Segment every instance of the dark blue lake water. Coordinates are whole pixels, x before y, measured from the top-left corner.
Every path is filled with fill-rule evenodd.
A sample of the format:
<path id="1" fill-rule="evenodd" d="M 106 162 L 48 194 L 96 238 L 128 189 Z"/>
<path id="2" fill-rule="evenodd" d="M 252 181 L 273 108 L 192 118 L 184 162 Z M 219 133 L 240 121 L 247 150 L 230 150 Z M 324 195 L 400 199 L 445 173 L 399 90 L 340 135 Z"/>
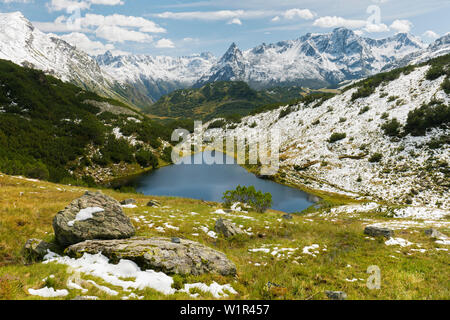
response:
<path id="1" fill-rule="evenodd" d="M 127 184 L 135 187 L 137 191 L 146 195 L 167 196 L 172 196 L 197 199 L 208 201 L 222 202 L 223 193 L 228 190 L 235 189 L 238 185 L 245 186 L 249 186 L 253 185 L 258 190 L 271 193 L 273 198 L 273 209 L 290 213 L 299 212 L 314 204 L 312 196 L 300 190 L 279 184 L 269 180 L 263 180 L 248 172 L 236 163 L 234 159 L 227 156 L 223 155 L 225 159 L 235 164 L 215 164 L 211 165 L 203 164 L 183 164 L 168 166 L 135 178 Z M 203 154 L 198 154 L 194 157 L 201 157 Z"/>

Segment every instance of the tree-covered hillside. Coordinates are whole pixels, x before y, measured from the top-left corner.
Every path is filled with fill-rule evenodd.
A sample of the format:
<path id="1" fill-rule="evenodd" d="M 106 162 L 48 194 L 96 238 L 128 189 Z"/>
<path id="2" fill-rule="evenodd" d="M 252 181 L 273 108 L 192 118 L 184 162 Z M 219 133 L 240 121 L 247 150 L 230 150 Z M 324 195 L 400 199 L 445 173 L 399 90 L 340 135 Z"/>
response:
<path id="1" fill-rule="evenodd" d="M 117 101 L 106 99 L 68 83 L 63 82 L 40 71 L 21 67 L 4 60 L 0 60 L 0 171 L 9 174 L 20 175 L 59 182 L 74 183 L 99 181 L 102 177 L 93 177 L 95 172 L 103 171 L 109 178 L 115 175 L 120 167 L 124 174 L 128 167 L 141 168 L 154 167 L 158 165 L 158 158 L 164 157 L 168 161 L 168 145 L 163 146 L 163 141 L 169 141 L 174 123 L 164 126 L 148 119 L 144 115 Z"/>
<path id="2" fill-rule="evenodd" d="M 277 102 L 286 102 L 299 97 L 305 92 L 301 87 L 287 88 L 275 88 L 270 90 L 260 91 L 253 90 L 249 85 L 244 82 L 217 82 L 208 84 L 198 89 L 189 89 L 179 90 L 163 97 L 153 105 L 148 107 L 144 111 L 150 114 L 162 117 L 183 118 L 191 118 L 209 120 L 213 118 L 221 117 L 240 116 L 247 115 L 261 106 Z"/>

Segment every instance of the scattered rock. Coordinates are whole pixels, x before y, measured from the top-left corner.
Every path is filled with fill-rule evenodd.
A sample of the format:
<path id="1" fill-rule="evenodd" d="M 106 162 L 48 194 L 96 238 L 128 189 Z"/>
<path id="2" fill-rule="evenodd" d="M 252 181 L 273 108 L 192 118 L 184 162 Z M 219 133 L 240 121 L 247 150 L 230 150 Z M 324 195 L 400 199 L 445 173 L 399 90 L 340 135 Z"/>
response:
<path id="1" fill-rule="evenodd" d="M 283 219 L 288 220 L 292 220 L 293 218 L 291 214 L 286 214 L 282 216 Z"/>
<path id="2" fill-rule="evenodd" d="M 94 254 L 101 253 L 110 259 L 114 263 L 118 263 L 121 259 L 125 259 L 133 261 L 143 269 L 152 269 L 156 271 L 161 271 L 170 274 L 187 274 L 198 275 L 208 273 L 215 273 L 226 276 L 236 274 L 236 268 L 234 264 L 227 259 L 226 255 L 213 249 L 196 242 L 180 239 L 180 243 L 174 243 L 168 238 L 157 237 L 159 238 L 137 238 L 121 240 L 97 240 L 87 241 L 70 246 L 67 250 L 67 254 L 74 257 L 80 257 L 85 253 Z"/>
<path id="3" fill-rule="evenodd" d="M 84 196 L 75 200 L 62 211 L 57 214 L 53 221 L 53 226 L 58 243 L 63 246 L 67 246 L 87 240 L 100 239 L 104 240 L 115 239 L 123 239 L 132 237 L 136 232 L 129 218 L 125 215 L 119 202 L 114 199 L 99 192 L 87 192 Z M 95 209 L 91 215 L 86 217 L 86 215 L 80 217 L 79 212 L 86 209 Z"/>
<path id="4" fill-rule="evenodd" d="M 172 243 L 175 243 L 180 244 L 181 243 L 181 239 L 176 237 L 174 237 L 171 239 Z"/>
<path id="5" fill-rule="evenodd" d="M 26 243 L 23 249 L 23 251 L 25 258 L 29 261 L 39 261 L 43 259 L 44 257 L 48 252 L 48 250 L 55 251 L 56 251 L 56 246 L 54 245 L 39 239 L 29 239 Z"/>
<path id="6" fill-rule="evenodd" d="M 161 206 L 160 202 L 159 202 L 155 200 L 150 200 L 147 204 L 148 207 L 159 207 Z"/>
<path id="7" fill-rule="evenodd" d="M 432 238 L 437 239 L 442 239 L 446 238 L 446 236 L 437 230 L 433 228 L 425 230 L 425 234 Z"/>
<path id="8" fill-rule="evenodd" d="M 127 199 L 120 202 L 121 205 L 126 205 L 135 204 L 138 202 L 134 199 Z"/>
<path id="9" fill-rule="evenodd" d="M 345 292 L 339 291 L 325 291 L 325 293 L 330 300 L 346 300 L 347 298 L 347 294 Z"/>
<path id="10" fill-rule="evenodd" d="M 74 298 L 70 300 L 75 301 L 83 301 L 98 300 L 98 297 L 90 296 L 77 296 Z"/>
<path id="11" fill-rule="evenodd" d="M 382 236 L 389 239 L 390 238 L 394 236 L 394 231 L 391 229 L 373 226 L 367 226 L 364 231 L 365 234 L 370 236 L 375 237 Z"/>
<path id="12" fill-rule="evenodd" d="M 221 218 L 220 218 L 216 221 L 215 228 L 216 232 L 224 235 L 226 238 L 241 234 L 245 233 L 238 227 L 235 224 L 228 220 L 225 220 Z"/>

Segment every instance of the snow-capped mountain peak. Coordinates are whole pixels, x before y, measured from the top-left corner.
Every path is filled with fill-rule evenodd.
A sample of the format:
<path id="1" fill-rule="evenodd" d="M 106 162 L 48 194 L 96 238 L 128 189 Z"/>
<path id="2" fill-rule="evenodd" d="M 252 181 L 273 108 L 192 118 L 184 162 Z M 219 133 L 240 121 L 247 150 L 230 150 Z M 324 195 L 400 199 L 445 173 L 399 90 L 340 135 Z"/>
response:
<path id="1" fill-rule="evenodd" d="M 112 79 L 102 71 L 94 59 L 84 52 L 79 50 L 65 41 L 53 35 L 49 35 L 42 32 L 35 28 L 30 21 L 25 18 L 21 12 L 14 12 L 12 13 L 0 13 L 0 59 L 9 60 L 17 64 L 38 69 L 55 76 L 64 81 L 70 81 L 78 85 L 107 96 L 115 97 L 116 95 L 110 86 Z"/>

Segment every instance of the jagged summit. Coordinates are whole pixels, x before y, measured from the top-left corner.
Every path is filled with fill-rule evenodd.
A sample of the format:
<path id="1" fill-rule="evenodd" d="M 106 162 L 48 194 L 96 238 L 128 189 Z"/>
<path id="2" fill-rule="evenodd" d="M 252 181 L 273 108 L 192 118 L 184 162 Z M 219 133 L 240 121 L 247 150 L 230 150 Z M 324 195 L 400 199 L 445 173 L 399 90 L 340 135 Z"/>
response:
<path id="1" fill-rule="evenodd" d="M 360 36 L 352 30 L 345 28 L 337 28 L 326 34 L 308 33 L 294 40 L 289 40 L 268 44 L 264 43 L 248 50 L 242 50 L 233 42 L 223 56 L 218 58 L 207 52 L 190 56 L 176 57 L 142 55 L 117 55 L 109 51 L 93 58 L 54 35 L 47 35 L 38 30 L 19 12 L 0 14 L 0 58 L 43 70 L 66 81 L 71 81 L 81 86 L 108 96 L 114 96 L 117 92 L 130 101 L 138 101 L 137 105 L 144 106 L 175 90 L 193 86 L 200 87 L 209 82 L 222 81 L 244 81 L 256 88 L 265 88 L 275 86 L 301 85 L 314 88 L 339 84 L 343 81 L 358 79 L 405 64 L 425 61 L 431 58 L 450 52 L 450 34 L 445 35 L 427 47 L 417 38 L 410 34 L 400 33 L 384 39 L 372 39 Z"/>

